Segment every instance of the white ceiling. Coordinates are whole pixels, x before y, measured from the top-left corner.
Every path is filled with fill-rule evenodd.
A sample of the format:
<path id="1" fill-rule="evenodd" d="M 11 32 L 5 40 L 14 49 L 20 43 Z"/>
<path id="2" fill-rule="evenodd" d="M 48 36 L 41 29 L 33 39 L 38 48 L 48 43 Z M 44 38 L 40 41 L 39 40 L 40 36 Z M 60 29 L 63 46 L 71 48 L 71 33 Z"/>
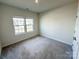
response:
<path id="1" fill-rule="evenodd" d="M 28 9 L 27 8 L 32 11 L 35 12 L 43 12 L 51 9 L 54 8 L 58 7 L 62 5 L 67 4 L 76 0 L 39 0 L 39 4 L 37 4 L 36 5 L 35 0 L 0 0 L 0 2 L 10 5 L 16 7 L 24 9 Z"/>

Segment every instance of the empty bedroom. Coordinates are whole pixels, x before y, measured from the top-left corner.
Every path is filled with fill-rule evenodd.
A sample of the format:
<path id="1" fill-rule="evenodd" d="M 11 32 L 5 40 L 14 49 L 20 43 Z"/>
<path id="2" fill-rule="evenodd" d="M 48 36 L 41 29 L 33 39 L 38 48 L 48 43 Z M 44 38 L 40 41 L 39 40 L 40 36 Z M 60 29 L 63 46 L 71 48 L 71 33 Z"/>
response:
<path id="1" fill-rule="evenodd" d="M 79 1 L 77 0 L 0 0 L 0 59 L 79 59 Z"/>

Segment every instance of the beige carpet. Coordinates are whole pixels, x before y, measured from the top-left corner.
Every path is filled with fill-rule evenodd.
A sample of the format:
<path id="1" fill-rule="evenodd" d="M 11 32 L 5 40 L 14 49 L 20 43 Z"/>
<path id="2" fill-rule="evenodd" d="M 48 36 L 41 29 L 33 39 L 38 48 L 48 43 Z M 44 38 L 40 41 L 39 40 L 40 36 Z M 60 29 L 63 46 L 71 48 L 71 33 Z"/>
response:
<path id="1" fill-rule="evenodd" d="M 71 54 L 72 50 L 71 52 L 71 46 L 69 46 L 65 44 L 58 42 L 54 40 L 43 37 L 39 37 L 41 36 L 33 38 L 32 39 L 26 40 L 22 42 L 9 46 L 5 48 L 3 48 L 2 53 L 2 55 L 3 59 L 71 59 L 72 52 Z"/>

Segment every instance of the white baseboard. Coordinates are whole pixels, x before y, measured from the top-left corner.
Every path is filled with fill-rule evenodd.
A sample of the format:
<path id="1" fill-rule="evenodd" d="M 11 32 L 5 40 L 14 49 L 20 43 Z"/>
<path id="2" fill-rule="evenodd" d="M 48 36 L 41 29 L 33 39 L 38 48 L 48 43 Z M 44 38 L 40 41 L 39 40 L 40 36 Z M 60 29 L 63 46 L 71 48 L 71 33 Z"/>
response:
<path id="1" fill-rule="evenodd" d="M 73 45 L 69 43 L 61 40 L 53 37 L 53 36 L 43 33 L 42 33 L 39 35 L 46 37 L 47 37 L 54 40 L 61 42 L 68 45 Z"/>

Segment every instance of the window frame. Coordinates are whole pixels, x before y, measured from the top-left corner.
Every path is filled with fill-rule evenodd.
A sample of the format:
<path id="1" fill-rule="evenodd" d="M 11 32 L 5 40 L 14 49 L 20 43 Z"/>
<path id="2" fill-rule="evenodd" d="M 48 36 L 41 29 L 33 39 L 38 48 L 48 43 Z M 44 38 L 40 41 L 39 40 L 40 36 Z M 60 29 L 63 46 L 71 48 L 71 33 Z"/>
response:
<path id="1" fill-rule="evenodd" d="M 30 18 L 18 17 L 14 17 L 12 18 L 13 22 L 12 21 L 13 25 L 15 35 L 19 35 L 29 33 L 33 32 L 34 30 L 34 18 Z M 33 29 L 32 27 L 33 30 L 28 32 L 27 33 L 27 28 L 26 19 L 32 19 L 33 21 L 33 26 L 32 24 Z M 23 18 L 24 20 L 24 25 L 14 25 L 14 21 L 13 18 Z M 18 33 L 16 34 L 15 26 L 24 26 L 24 32 L 20 33 Z"/>

